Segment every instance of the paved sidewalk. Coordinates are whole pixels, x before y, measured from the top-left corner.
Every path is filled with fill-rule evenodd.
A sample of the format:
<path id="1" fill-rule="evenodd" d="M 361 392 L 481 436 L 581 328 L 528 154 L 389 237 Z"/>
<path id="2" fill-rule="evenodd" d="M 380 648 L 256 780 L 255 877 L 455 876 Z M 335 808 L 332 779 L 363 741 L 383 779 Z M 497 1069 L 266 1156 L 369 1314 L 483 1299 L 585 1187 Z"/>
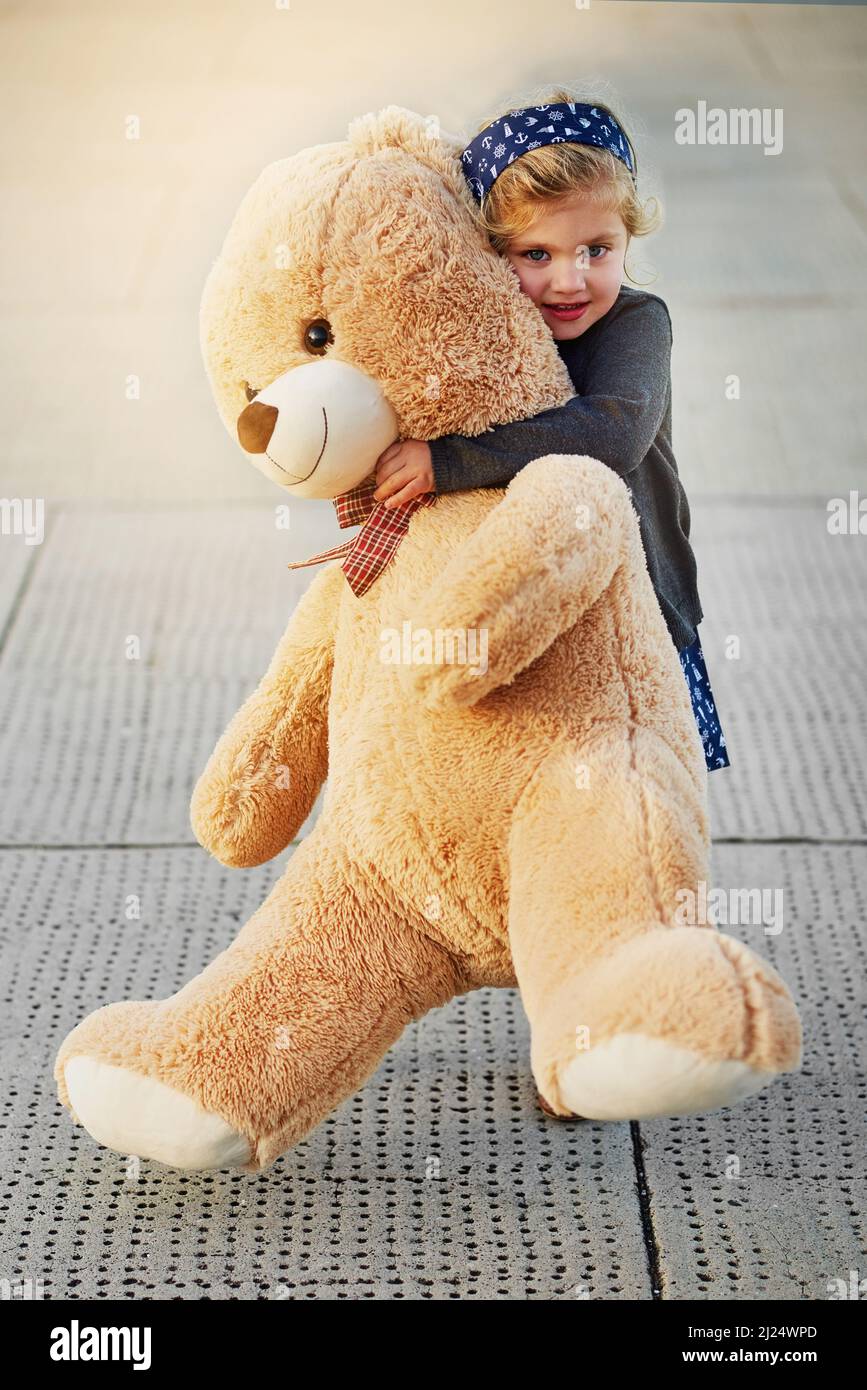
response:
<path id="1" fill-rule="evenodd" d="M 285 570 L 286 559 L 319 545 L 323 529 L 288 540 L 274 529 L 271 508 L 59 515 L 41 547 L 14 549 L 19 581 L 4 583 L 0 669 L 0 917 L 7 996 L 4 1017 L 0 1275 L 41 1281 L 46 1297 L 403 1298 L 827 1298 L 827 1282 L 863 1265 L 865 1192 L 863 960 L 867 858 L 864 721 L 867 710 L 863 606 L 867 561 L 863 538 L 828 536 L 823 502 L 705 503 L 695 509 L 694 534 L 703 580 L 706 654 L 731 748 L 732 767 L 712 775 L 715 886 L 781 892 L 782 914 L 728 928 L 777 965 L 796 994 L 805 1024 L 805 1067 L 739 1107 L 687 1120 L 632 1125 L 547 1120 L 535 1105 L 526 1023 L 516 991 L 485 991 L 459 1000 L 410 1027 L 367 1086 L 264 1175 L 183 1175 L 100 1150 L 57 1104 L 51 1072 L 58 1043 L 80 1017 L 106 1001 L 171 994 L 230 942 L 281 872 L 285 857 L 251 872 L 223 869 L 195 844 L 187 819 L 190 792 L 219 734 L 264 671 L 291 608 L 314 572 Z M 142 660 L 124 659 L 128 634 L 141 637 Z M 129 893 L 141 896 L 141 920 L 123 917 Z M 740 637 L 740 659 L 726 660 L 723 642 Z"/>

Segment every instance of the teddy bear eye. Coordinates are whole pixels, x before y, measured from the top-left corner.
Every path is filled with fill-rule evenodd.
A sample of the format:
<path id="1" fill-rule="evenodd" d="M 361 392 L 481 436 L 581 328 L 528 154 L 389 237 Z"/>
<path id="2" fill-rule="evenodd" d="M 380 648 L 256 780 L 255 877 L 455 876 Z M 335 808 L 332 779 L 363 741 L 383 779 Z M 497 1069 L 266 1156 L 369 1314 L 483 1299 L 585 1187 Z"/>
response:
<path id="1" fill-rule="evenodd" d="M 245 381 L 243 384 L 247 400 L 250 402 L 259 394 L 259 388 L 253 388 Z"/>
<path id="2" fill-rule="evenodd" d="M 326 351 L 329 344 L 333 344 L 334 340 L 330 324 L 326 319 L 316 319 L 307 326 L 304 335 L 304 347 L 311 353 L 317 355 L 323 355 Z"/>

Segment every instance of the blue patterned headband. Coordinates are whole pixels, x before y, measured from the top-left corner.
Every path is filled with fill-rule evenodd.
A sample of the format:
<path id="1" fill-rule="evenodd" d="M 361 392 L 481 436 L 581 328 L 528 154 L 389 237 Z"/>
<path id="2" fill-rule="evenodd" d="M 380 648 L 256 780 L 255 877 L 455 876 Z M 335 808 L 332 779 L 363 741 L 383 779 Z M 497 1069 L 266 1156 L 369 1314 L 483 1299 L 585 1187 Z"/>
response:
<path id="1" fill-rule="evenodd" d="M 628 141 L 621 127 L 610 113 L 591 105 L 579 103 L 557 103 L 530 107 L 513 111 L 491 123 L 472 140 L 462 153 L 462 168 L 473 196 L 480 203 L 500 173 L 518 157 L 541 146 L 567 142 L 607 148 L 621 160 L 635 179 L 633 160 Z"/>

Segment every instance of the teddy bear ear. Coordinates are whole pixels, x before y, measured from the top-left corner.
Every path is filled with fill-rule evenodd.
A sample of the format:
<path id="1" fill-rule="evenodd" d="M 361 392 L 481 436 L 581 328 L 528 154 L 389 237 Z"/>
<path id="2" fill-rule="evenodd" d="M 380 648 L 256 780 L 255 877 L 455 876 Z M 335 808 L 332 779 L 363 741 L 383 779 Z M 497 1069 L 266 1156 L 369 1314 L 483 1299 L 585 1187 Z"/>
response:
<path id="1" fill-rule="evenodd" d="M 451 433 L 470 435 L 564 404 L 574 393 L 566 367 L 540 311 L 523 292 L 512 266 L 496 253 L 478 222 L 475 203 L 461 165 L 462 141 L 441 131 L 438 122 L 394 105 L 351 122 L 347 144 L 356 165 L 332 211 L 328 229 L 327 302 L 342 354 L 380 384 L 398 417 L 401 436 L 428 439 Z"/>
<path id="2" fill-rule="evenodd" d="M 360 155 L 370 154 L 391 147 L 434 155 L 445 146 L 451 152 L 462 150 L 464 143 L 460 136 L 444 131 L 436 114 L 424 116 L 397 105 L 391 105 L 375 113 L 371 112 L 356 118 L 349 124 L 347 138 L 353 150 Z"/>
<path id="3" fill-rule="evenodd" d="M 357 157 L 372 156 L 389 149 L 400 150 L 414 155 L 436 171 L 455 196 L 472 209 L 472 198 L 460 165 L 460 159 L 466 144 L 464 138 L 443 128 L 436 113 L 425 116 L 395 104 L 356 118 L 348 126 L 347 144 Z"/>

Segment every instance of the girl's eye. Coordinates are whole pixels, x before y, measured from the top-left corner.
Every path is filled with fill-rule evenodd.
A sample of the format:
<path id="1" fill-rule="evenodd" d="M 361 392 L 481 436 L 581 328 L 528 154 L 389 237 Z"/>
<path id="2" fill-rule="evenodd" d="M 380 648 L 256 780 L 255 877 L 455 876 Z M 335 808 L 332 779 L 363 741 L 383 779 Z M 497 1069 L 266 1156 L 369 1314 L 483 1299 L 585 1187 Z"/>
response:
<path id="1" fill-rule="evenodd" d="M 549 254 L 541 248 L 533 248 L 522 253 L 525 258 L 531 259 L 533 264 L 539 264 L 543 262 L 535 259 L 538 256 L 544 256 Z M 593 252 L 603 253 L 607 252 L 610 248 L 600 245 L 593 245 L 588 248 L 589 255 L 591 260 L 601 259 L 602 255 L 594 255 Z"/>

